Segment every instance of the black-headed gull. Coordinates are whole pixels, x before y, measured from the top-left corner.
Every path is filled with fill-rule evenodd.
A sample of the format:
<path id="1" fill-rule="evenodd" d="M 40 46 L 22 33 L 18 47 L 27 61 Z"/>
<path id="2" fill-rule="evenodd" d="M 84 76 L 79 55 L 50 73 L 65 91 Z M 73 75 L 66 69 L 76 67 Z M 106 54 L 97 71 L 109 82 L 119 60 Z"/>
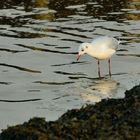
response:
<path id="1" fill-rule="evenodd" d="M 111 76 L 111 70 L 110 59 L 111 57 L 116 51 L 120 42 L 116 39 L 112 37 L 104 36 L 100 36 L 102 37 L 99 37 L 95 39 L 90 43 L 82 43 L 79 47 L 79 51 L 77 57 L 77 61 L 79 60 L 80 56 L 84 55 L 82 54 L 87 54 L 97 59 L 98 61 L 98 74 L 99 78 L 101 77 L 100 74 L 100 60 L 108 59 L 109 72 L 110 78 Z"/>

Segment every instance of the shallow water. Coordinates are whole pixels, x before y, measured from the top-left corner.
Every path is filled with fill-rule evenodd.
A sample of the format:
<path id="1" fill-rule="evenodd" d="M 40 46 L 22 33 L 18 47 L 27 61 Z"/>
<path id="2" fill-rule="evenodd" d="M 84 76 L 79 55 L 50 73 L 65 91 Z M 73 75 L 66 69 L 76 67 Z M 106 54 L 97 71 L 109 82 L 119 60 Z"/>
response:
<path id="1" fill-rule="evenodd" d="M 15 0 L 11 2 L 7 0 L 1 0 L 0 7 L 0 89 L 0 129 L 5 128 L 9 125 L 12 125 L 23 122 L 34 116 L 44 117 L 48 120 L 55 120 L 66 111 L 73 108 L 79 108 L 88 103 L 94 103 L 106 98 L 120 98 L 124 97 L 124 91 L 140 83 L 140 4 L 140 0 L 122 0 L 118 1 L 114 0 L 68 0 L 70 1 L 64 0 L 41 0 L 27 1 L 23 0 L 19 2 Z M 99 80 L 97 73 L 97 61 L 89 56 L 83 56 L 79 62 L 76 62 L 76 56 L 78 48 L 81 42 L 91 42 L 94 37 L 105 35 L 114 36 L 122 42 L 117 53 L 113 56 L 111 61 L 112 69 L 112 77 L 109 79 L 107 61 L 101 61 L 101 70 L 102 78 Z"/>

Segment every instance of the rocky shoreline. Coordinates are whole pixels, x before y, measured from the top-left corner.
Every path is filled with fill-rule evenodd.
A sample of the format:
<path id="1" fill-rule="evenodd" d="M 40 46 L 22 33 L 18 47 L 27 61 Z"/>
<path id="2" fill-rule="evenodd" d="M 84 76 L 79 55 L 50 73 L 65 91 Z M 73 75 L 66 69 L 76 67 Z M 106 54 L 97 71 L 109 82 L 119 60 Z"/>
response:
<path id="1" fill-rule="evenodd" d="M 112 140 L 140 140 L 140 84 L 130 90 L 125 92 L 125 98 L 121 99 L 104 99 L 100 102 L 93 105 L 85 105 L 87 106 L 80 109 L 75 109 L 68 111 L 64 114 L 56 121 L 51 121 L 47 122 L 44 118 L 33 118 L 26 122 L 20 125 L 12 126 L 2 131 L 0 135 L 0 140 L 107 140 L 105 139 Z"/>

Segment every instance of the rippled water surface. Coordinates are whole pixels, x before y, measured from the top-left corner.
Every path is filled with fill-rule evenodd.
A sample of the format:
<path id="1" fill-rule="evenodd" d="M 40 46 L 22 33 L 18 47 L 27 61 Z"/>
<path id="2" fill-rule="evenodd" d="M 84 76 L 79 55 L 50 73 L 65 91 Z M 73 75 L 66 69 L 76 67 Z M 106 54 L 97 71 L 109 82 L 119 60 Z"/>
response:
<path id="1" fill-rule="evenodd" d="M 68 0 L 49 0 L 23 0 L 19 1 L 15 0 L 1 0 L 0 7 L 0 89 L 0 124 L 1 128 L 7 128 L 5 126 L 20 123 L 34 116 L 44 117 L 48 120 L 55 120 L 63 113 L 69 109 L 78 108 L 88 103 L 94 103 L 99 101 L 104 98 L 117 98 L 124 97 L 123 92 L 127 89 L 129 89 L 140 82 L 140 0 Z M 109 79 L 107 61 L 101 61 L 101 67 L 102 79 L 98 79 L 97 70 L 97 61 L 89 56 L 83 56 L 79 62 L 76 62 L 76 56 L 78 48 L 81 42 L 91 42 L 93 38 L 103 35 L 107 35 L 115 37 L 121 40 L 121 44 L 117 53 L 112 58 L 112 77 Z"/>

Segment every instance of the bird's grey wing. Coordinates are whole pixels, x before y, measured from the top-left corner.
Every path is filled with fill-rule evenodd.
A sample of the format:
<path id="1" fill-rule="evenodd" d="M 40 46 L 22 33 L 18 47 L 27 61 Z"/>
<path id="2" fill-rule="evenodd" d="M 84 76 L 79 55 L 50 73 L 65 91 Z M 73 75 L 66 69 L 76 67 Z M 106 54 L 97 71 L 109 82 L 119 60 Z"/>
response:
<path id="1" fill-rule="evenodd" d="M 105 46 L 115 50 L 117 50 L 119 43 L 120 42 L 116 39 L 112 37 L 104 36 L 100 36 L 102 37 L 99 37 L 93 40 L 92 43 L 94 45 L 98 47 L 101 46 Z"/>

